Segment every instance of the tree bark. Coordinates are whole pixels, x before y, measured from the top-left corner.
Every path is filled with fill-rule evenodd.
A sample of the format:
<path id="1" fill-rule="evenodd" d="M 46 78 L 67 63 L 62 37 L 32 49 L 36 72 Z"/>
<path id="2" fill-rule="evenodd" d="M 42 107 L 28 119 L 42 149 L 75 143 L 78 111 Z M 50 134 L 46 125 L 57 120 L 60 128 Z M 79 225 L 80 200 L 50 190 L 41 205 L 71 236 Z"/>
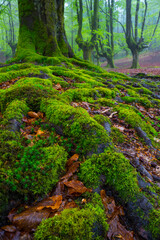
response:
<path id="1" fill-rule="evenodd" d="M 19 37 L 17 51 L 16 56 L 23 59 L 29 54 L 38 54 L 44 56 L 54 57 L 57 56 L 64 55 L 68 57 L 73 57 L 74 55 L 71 48 L 68 43 L 65 32 L 64 27 L 64 0 L 18 0 L 19 14 L 19 20 L 20 24 Z"/>
<path id="2" fill-rule="evenodd" d="M 91 61 L 91 57 L 92 51 L 93 49 L 89 46 L 85 46 L 87 47 L 83 47 L 83 58 L 84 60 L 88 60 Z"/>
<path id="3" fill-rule="evenodd" d="M 90 10 L 94 9 L 93 12 L 94 13 L 90 15 L 89 11 L 89 7 L 87 4 L 87 10 L 89 22 L 90 23 L 91 37 L 89 41 L 84 41 L 83 39 L 82 32 L 83 14 L 83 2 L 82 0 L 76 1 L 77 13 L 78 27 L 78 31 L 76 41 L 76 42 L 81 50 L 82 48 L 83 54 L 84 61 L 85 60 L 91 61 L 91 52 L 93 51 L 95 44 L 97 36 L 97 33 L 95 33 L 98 27 L 98 14 L 99 4 L 99 0 L 94 0 L 94 8 L 92 5 L 92 1 L 89 3 L 91 3 Z"/>
<path id="4" fill-rule="evenodd" d="M 140 68 L 139 61 L 139 51 L 137 49 L 133 49 L 131 50 L 133 58 L 131 69 L 132 68 L 137 68 L 135 69 Z"/>

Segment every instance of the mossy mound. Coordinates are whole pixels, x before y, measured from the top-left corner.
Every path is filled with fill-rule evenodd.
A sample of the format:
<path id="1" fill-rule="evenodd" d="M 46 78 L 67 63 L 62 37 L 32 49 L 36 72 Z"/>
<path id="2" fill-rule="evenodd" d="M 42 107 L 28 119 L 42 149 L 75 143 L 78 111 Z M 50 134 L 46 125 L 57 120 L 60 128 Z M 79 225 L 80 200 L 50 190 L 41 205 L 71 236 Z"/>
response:
<path id="1" fill-rule="evenodd" d="M 71 137 L 74 141 L 77 147 L 76 151 L 82 154 L 90 154 L 94 152 L 95 152 L 99 153 L 104 151 L 104 149 L 108 147 L 110 143 L 110 139 L 105 129 L 92 118 L 90 116 L 87 112 L 87 111 L 81 108 L 74 108 L 71 106 L 57 100 L 44 100 L 41 105 L 41 111 L 45 112 L 47 119 L 54 125 L 55 129 L 61 129 L 61 134 L 65 136 Z"/>
<path id="2" fill-rule="evenodd" d="M 63 240 L 63 239 L 68 240 L 72 239 L 75 240 L 89 240 L 93 239 L 97 240 L 101 240 L 105 238 L 105 235 L 108 229 L 108 225 L 105 220 L 105 213 L 103 207 L 103 205 L 100 199 L 100 197 L 95 194 L 95 195 L 92 200 L 89 204 L 86 204 L 85 208 L 81 209 L 77 208 L 63 210 L 60 215 L 57 215 L 52 218 L 42 221 L 35 234 L 35 240 L 46 240 L 51 239 L 56 240 L 54 239 Z"/>
<path id="3" fill-rule="evenodd" d="M 126 202 L 130 199 L 135 197 L 138 194 L 139 190 L 137 182 L 136 172 L 129 162 L 124 156 L 123 154 L 116 152 L 113 153 L 113 149 L 111 150 L 107 150 L 103 153 L 98 155 L 92 155 L 92 157 L 87 159 L 84 163 L 81 164 L 79 176 L 81 180 L 85 183 L 87 187 L 92 187 L 97 188 L 100 184 L 100 176 L 105 174 L 106 178 L 106 184 L 107 184 L 114 188 L 124 200 Z"/>
<path id="4" fill-rule="evenodd" d="M 25 100 L 28 106 L 36 111 L 37 110 L 39 110 L 40 106 L 41 99 L 45 97 L 48 98 L 53 96 L 56 94 L 56 90 L 52 89 L 49 80 L 34 79 L 30 78 L 28 79 L 23 79 L 24 81 L 21 80 L 19 84 L 19 81 L 9 88 L 4 90 L 1 90 L 0 101 L 1 111 L 4 111 L 5 107 L 11 102 L 16 99 L 21 100 Z"/>
<path id="5" fill-rule="evenodd" d="M 14 192 L 18 192 L 21 196 L 30 197 L 30 195 L 40 195 L 47 194 L 58 181 L 59 177 L 64 170 L 67 159 L 67 154 L 63 148 L 57 145 L 48 147 L 43 147 L 44 142 L 40 140 L 32 147 L 25 148 L 24 153 L 20 152 L 17 156 L 17 159 L 10 164 L 6 165 L 3 170 L 6 176 L 3 180 L 3 184 L 8 186 L 9 189 Z"/>

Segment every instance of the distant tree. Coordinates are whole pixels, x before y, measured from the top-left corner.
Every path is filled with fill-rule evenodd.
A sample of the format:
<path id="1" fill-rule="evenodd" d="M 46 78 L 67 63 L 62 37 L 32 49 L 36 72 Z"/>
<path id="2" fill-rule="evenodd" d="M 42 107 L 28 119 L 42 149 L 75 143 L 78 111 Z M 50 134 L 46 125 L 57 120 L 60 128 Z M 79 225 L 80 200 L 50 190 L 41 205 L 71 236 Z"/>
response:
<path id="1" fill-rule="evenodd" d="M 105 13 L 105 25 L 102 30 L 101 32 L 100 29 L 100 24 L 99 27 L 99 36 L 97 41 L 96 48 L 97 54 L 101 57 L 107 58 L 106 59 L 108 63 L 108 67 L 112 68 L 116 67 L 114 65 L 114 33 L 113 29 L 114 13 L 114 8 L 115 0 L 108 0 L 108 2 L 106 1 L 104 1 L 104 6 L 100 8 L 103 13 Z"/>
<path id="2" fill-rule="evenodd" d="M 90 60 L 91 62 L 91 54 L 94 48 L 97 37 L 98 22 L 99 1 L 100 0 L 85 0 L 85 2 L 87 10 L 87 14 L 89 22 L 90 39 L 84 40 L 82 33 L 83 22 L 83 18 L 84 0 L 76 0 L 77 15 L 78 25 L 78 31 L 76 39 L 76 41 L 80 49 L 82 49 L 83 53 L 83 56 L 84 60 Z"/>
<path id="3" fill-rule="evenodd" d="M 7 29 L 6 30 L 6 41 L 7 43 L 10 47 L 12 51 L 12 57 L 16 56 L 15 55 L 17 44 L 15 32 L 15 28 L 13 18 L 12 12 L 11 1 L 7 1 L 7 3 L 8 9 L 7 7 L 8 13 L 8 24 L 9 28 Z M 4 20 L 5 22 L 5 19 Z"/>
<path id="4" fill-rule="evenodd" d="M 139 53 L 144 49 L 148 47 L 148 42 L 145 40 L 144 35 L 144 31 L 146 23 L 147 12 L 148 8 L 148 4 L 147 0 L 144 0 L 144 12 L 143 19 L 141 24 L 141 28 L 139 31 L 139 27 L 140 5 L 140 0 L 137 0 L 136 3 L 135 20 L 133 25 L 132 10 L 131 12 L 132 6 L 132 0 L 126 0 L 126 41 L 128 45 L 128 47 L 131 51 L 133 57 L 132 68 L 138 68 L 139 66 Z M 151 40 L 152 40 L 153 37 L 157 28 L 160 18 L 160 12 L 154 29 L 153 32 Z"/>

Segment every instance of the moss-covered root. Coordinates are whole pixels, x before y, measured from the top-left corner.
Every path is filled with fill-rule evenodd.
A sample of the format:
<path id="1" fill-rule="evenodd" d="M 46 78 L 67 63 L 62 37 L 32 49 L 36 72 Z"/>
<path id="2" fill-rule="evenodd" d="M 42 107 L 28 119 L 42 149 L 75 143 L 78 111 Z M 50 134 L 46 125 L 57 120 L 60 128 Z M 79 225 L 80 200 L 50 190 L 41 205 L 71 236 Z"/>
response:
<path id="1" fill-rule="evenodd" d="M 54 126 L 56 131 L 61 135 L 65 135 L 72 138 L 77 147 L 76 151 L 80 153 L 87 154 L 92 154 L 93 152 L 100 153 L 104 151 L 104 149 L 108 147 L 111 141 L 108 135 L 103 126 L 102 126 L 89 115 L 87 111 L 81 108 L 75 108 L 60 101 L 51 99 L 52 100 L 44 100 L 41 105 L 41 111 L 45 112 L 48 119 Z"/>
<path id="2" fill-rule="evenodd" d="M 110 149 L 112 150 L 107 150 L 103 153 L 98 155 L 94 154 L 91 158 L 88 158 L 85 162 L 81 164 L 79 176 L 81 180 L 85 183 L 87 187 L 91 187 L 96 188 L 100 185 L 100 177 L 101 175 L 105 175 L 106 179 L 106 184 L 110 185 L 111 186 L 118 192 L 122 199 L 126 202 L 130 199 L 135 197 L 134 196 L 139 192 L 139 190 L 137 182 L 136 172 L 132 166 L 130 165 L 129 160 L 126 159 L 123 154 L 115 152 L 115 148 L 114 150 Z"/>
<path id="3" fill-rule="evenodd" d="M 101 204 L 100 196 L 95 195 L 93 201 L 85 206 L 84 209 L 75 208 L 63 210 L 60 215 L 57 215 L 52 218 L 42 221 L 42 222 L 39 226 L 35 234 L 35 240 L 72 240 L 94 240 L 92 239 L 103 240 L 105 237 L 106 233 L 108 229 L 108 225 L 106 222 L 106 218 L 102 202 Z M 96 197 L 96 202 L 95 200 Z M 98 203 L 97 201 L 98 198 Z"/>
<path id="4" fill-rule="evenodd" d="M 158 240 L 160 235 L 160 210 L 155 210 L 152 204 L 149 200 L 140 190 L 138 186 L 137 179 L 137 174 L 134 168 L 130 165 L 129 160 L 124 157 L 123 154 L 119 153 L 114 150 L 108 150 L 103 153 L 98 155 L 94 154 L 83 163 L 82 163 L 80 167 L 79 178 L 84 182 L 87 187 L 96 188 L 98 189 L 101 184 L 101 175 L 105 176 L 106 181 L 105 184 L 109 185 L 114 191 L 116 190 L 121 198 L 125 206 L 126 212 L 133 226 L 138 234 L 148 240 Z"/>
<path id="5" fill-rule="evenodd" d="M 16 99 L 21 100 L 25 100 L 27 104 L 31 109 L 35 111 L 39 111 L 40 103 L 42 98 L 46 97 L 47 98 L 52 96 L 58 92 L 52 88 L 52 84 L 50 80 L 46 79 L 32 78 L 26 78 L 21 80 L 20 80 L 14 84 L 14 85 L 7 89 L 3 90 L 1 90 L 0 95 L 0 103 L 1 111 L 3 112 L 7 105 L 9 103 Z"/>
<path id="6" fill-rule="evenodd" d="M 2 124 L 6 126 L 11 131 L 19 131 L 21 123 L 24 114 L 25 116 L 29 110 L 28 106 L 26 105 L 25 101 L 22 100 L 22 101 L 15 99 L 17 100 L 12 101 L 7 107 L 4 113 L 3 118 Z"/>

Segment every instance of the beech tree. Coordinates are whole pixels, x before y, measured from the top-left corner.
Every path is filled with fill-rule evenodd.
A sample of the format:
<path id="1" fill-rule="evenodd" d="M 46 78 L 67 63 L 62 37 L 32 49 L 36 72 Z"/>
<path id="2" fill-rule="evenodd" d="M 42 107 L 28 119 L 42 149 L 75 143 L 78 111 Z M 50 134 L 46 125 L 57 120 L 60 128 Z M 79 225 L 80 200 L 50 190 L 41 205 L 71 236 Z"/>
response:
<path id="1" fill-rule="evenodd" d="M 108 2 L 106 1 L 104 1 L 104 6 L 105 12 L 101 6 L 100 8 L 103 14 L 104 12 L 105 14 L 105 37 L 106 39 L 104 40 L 104 36 L 103 35 L 98 37 L 98 42 L 97 40 L 96 48 L 97 54 L 101 57 L 107 58 L 106 59 L 108 63 L 107 66 L 111 68 L 114 68 L 114 35 L 113 31 L 114 9 L 115 0 L 108 0 Z M 104 32 L 104 28 L 102 31 Z M 104 41 L 105 41 L 105 45 L 104 42 Z"/>
<path id="2" fill-rule="evenodd" d="M 83 53 L 83 56 L 84 60 L 91 60 L 91 54 L 94 48 L 97 36 L 96 30 L 98 29 L 98 16 L 99 4 L 99 0 L 94 0 L 86 1 L 87 10 L 87 14 L 88 16 L 90 29 L 91 33 L 90 36 L 90 40 L 84 40 L 82 35 L 83 19 L 83 1 L 81 0 L 76 0 L 77 13 L 78 27 L 78 31 L 76 41 L 80 49 L 82 49 Z"/>
<path id="3" fill-rule="evenodd" d="M 41 56 L 45 56 L 54 57 L 63 55 L 67 57 L 73 57 L 74 55 L 72 50 L 67 40 L 65 31 L 64 26 L 64 0 L 18 0 L 19 16 L 20 28 L 19 33 L 19 37 L 16 56 L 18 60 L 34 60 L 40 60 Z"/>
<path id="4" fill-rule="evenodd" d="M 144 49 L 148 47 L 148 42 L 145 41 L 144 36 L 144 30 L 146 23 L 146 19 L 148 7 L 148 3 L 147 0 L 144 1 L 144 10 L 143 21 L 142 21 L 140 33 L 138 32 L 139 20 L 140 1 L 141 0 L 137 0 L 136 3 L 136 8 L 134 25 L 133 26 L 132 15 L 132 10 L 131 12 L 132 6 L 132 0 L 126 0 L 126 34 L 125 32 L 126 37 L 126 41 L 128 45 L 128 47 L 131 51 L 133 58 L 132 67 L 130 68 L 138 68 L 139 66 L 139 53 Z M 159 14 L 156 25 L 153 32 L 152 37 L 152 39 L 154 35 L 158 25 L 160 18 L 160 11 Z"/>

